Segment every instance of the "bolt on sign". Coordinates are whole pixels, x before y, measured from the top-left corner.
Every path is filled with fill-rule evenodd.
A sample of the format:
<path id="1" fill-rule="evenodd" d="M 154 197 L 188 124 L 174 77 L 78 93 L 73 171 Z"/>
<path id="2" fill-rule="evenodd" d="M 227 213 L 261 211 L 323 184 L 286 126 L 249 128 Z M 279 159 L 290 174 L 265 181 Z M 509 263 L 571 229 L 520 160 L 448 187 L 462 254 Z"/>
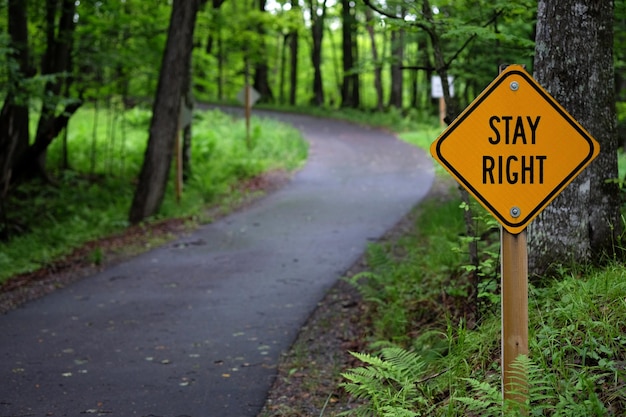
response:
<path id="1" fill-rule="evenodd" d="M 506 68 L 453 122 L 433 143 L 430 150 L 433 157 L 496 218 L 507 231 L 514 234 L 520 233 L 599 153 L 600 146 L 580 124 L 519 65 L 511 65 Z"/>

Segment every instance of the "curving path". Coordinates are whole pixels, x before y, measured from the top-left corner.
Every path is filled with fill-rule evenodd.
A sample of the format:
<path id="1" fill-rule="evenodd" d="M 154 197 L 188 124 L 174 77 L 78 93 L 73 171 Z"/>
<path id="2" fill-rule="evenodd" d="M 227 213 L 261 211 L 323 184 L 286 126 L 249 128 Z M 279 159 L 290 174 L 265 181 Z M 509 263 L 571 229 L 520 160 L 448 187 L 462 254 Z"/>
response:
<path id="1" fill-rule="evenodd" d="M 200 229 L 190 235 L 90 277 L 0 317 L 0 416 L 79 416 L 84 415 L 174 417 L 255 417 L 262 407 L 276 371 L 275 367 L 281 353 L 288 349 L 299 330 L 324 294 L 363 252 L 368 242 L 380 237 L 425 196 L 433 180 L 432 164 L 426 154 L 395 139 L 392 135 L 342 122 L 292 115 L 273 115 L 298 127 L 310 142 L 310 162 L 288 185 L 244 210 Z"/>

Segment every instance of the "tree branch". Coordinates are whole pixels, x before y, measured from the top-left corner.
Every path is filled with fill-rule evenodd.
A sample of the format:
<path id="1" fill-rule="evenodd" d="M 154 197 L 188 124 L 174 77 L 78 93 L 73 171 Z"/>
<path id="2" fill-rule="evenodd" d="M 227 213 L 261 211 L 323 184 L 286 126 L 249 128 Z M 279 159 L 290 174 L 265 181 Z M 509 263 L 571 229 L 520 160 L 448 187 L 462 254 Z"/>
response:
<path id="1" fill-rule="evenodd" d="M 477 36 L 474 32 L 462 45 L 444 64 L 443 69 L 447 70 L 450 66 Z M 363 2 L 366 6 L 383 16 L 396 20 L 404 20 L 404 18 L 386 11 L 372 3 L 372 0 L 363 0 Z M 413 22 L 414 25 L 424 30 L 430 36 L 431 41 L 435 35 L 433 28 L 423 23 Z M 503 14 L 503 9 L 495 12 L 493 16 L 486 22 L 481 27 L 486 27 L 493 23 L 495 20 Z M 410 66 L 402 66 L 401 69 L 426 70 L 437 70 L 437 68 L 430 67 Z"/>
<path id="2" fill-rule="evenodd" d="M 469 44 L 475 39 L 477 35 L 475 33 L 470 36 L 456 52 L 446 63 L 446 68 L 448 68 L 451 64 Z M 483 28 L 488 26 L 494 22 L 497 18 L 503 14 L 502 10 L 495 12 L 489 21 L 482 25 Z"/>
<path id="3" fill-rule="evenodd" d="M 372 3 L 371 0 L 363 0 L 363 3 L 368 7 L 381 15 L 382 15 L 391 19 L 404 21 L 404 17 L 389 13 L 380 8 Z M 412 24 L 430 33 L 431 28 L 424 24 L 419 22 L 412 22 Z"/>

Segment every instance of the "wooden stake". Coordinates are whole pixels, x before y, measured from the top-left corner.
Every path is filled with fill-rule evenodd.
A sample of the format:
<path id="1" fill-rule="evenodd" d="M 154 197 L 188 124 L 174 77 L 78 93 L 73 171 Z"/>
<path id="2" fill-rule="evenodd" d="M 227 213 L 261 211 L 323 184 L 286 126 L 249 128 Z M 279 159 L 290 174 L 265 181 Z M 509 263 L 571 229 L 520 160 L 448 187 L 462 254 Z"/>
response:
<path id="1" fill-rule="evenodd" d="M 520 234 L 514 235 L 502 228 L 501 233 L 501 251 L 502 255 L 501 278 L 502 304 L 502 387 L 504 400 L 510 400 L 523 404 L 527 398 L 527 376 L 519 371 L 515 372 L 511 366 L 514 360 L 521 355 L 528 355 L 528 266 L 527 233 L 524 229 Z"/>
<path id="2" fill-rule="evenodd" d="M 440 125 L 441 127 L 445 126 L 445 125 L 446 106 L 444 97 L 440 97 L 439 100 L 439 111 Z"/>

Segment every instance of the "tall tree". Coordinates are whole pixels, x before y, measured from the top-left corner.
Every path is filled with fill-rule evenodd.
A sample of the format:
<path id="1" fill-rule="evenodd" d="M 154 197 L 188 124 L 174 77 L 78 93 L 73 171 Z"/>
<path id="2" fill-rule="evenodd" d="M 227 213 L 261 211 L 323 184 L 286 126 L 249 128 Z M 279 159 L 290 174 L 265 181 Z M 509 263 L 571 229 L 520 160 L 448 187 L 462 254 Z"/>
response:
<path id="1" fill-rule="evenodd" d="M 72 0 L 46 0 L 46 19 L 45 27 L 46 37 L 46 49 L 42 62 L 41 74 L 51 78 L 45 83 L 39 120 L 33 144 L 28 149 L 23 155 L 16 168 L 17 173 L 33 173 L 37 169 L 41 175 L 46 176 L 45 164 L 46 150 L 51 143 L 67 125 L 70 117 L 82 105 L 82 100 L 78 98 L 68 101 L 62 105 L 62 98 L 67 98 L 73 81 L 71 74 L 73 69 L 72 50 L 75 27 L 76 2 Z"/>
<path id="2" fill-rule="evenodd" d="M 366 28 L 370 38 L 372 59 L 374 67 L 374 86 L 376 93 L 376 106 L 377 110 L 382 111 L 384 106 L 383 103 L 382 69 L 382 63 L 378 51 L 376 38 L 375 23 L 371 9 L 367 8 L 365 11 L 366 21 Z"/>
<path id="3" fill-rule="evenodd" d="M 264 37 L 266 31 L 264 25 L 264 21 L 262 18 L 257 25 L 257 30 L 259 38 L 258 44 L 259 50 L 256 54 L 254 69 L 254 75 L 253 86 L 260 94 L 262 102 L 269 102 L 273 101 L 273 93 L 270 86 L 269 79 L 269 70 L 267 62 L 267 55 Z M 266 13 L 266 0 L 258 0 L 258 10 L 262 13 Z"/>
<path id="4" fill-rule="evenodd" d="M 21 91 L 25 79 L 30 75 L 27 22 L 27 2 L 20 0 L 10 0 L 8 6 L 8 29 L 12 50 L 8 60 L 8 84 L 4 103 L 0 115 L 0 201 L 4 198 L 11 178 L 13 164 L 28 147 L 29 139 L 29 124 L 28 97 Z"/>
<path id="5" fill-rule="evenodd" d="M 357 36 L 357 31 L 355 11 L 355 4 L 350 0 L 342 0 L 342 53 L 343 75 L 341 94 L 341 103 L 342 107 L 359 107 L 359 78 L 355 66 L 357 46 L 356 38 Z"/>
<path id="6" fill-rule="evenodd" d="M 324 95 L 322 71 L 321 65 L 322 63 L 322 46 L 325 20 L 327 9 L 327 0 L 308 0 L 311 19 L 312 46 L 311 59 L 314 70 L 313 89 L 313 93 L 312 104 L 317 105 L 324 105 Z"/>
<path id="7" fill-rule="evenodd" d="M 299 35 L 298 29 L 295 27 L 289 35 L 290 64 L 290 81 L 289 104 L 295 107 L 296 103 L 298 73 L 298 57 Z M 300 9 L 299 0 L 291 0 L 291 7 L 294 12 L 295 13 L 299 14 Z"/>
<path id="8" fill-rule="evenodd" d="M 610 254 L 621 231 L 619 189 L 615 180 L 618 176 L 613 58 L 613 2 L 609 0 L 569 0 L 555 1 L 539 0 L 538 7 L 535 65 L 535 77 L 601 145 L 600 156 L 537 217 L 529 229 L 529 270 L 531 274 L 542 274 L 556 264 L 585 260 L 597 260 L 606 253 Z"/>
<path id="9" fill-rule="evenodd" d="M 217 63 L 217 77 L 216 81 L 217 87 L 217 99 L 221 101 L 224 100 L 224 91 L 226 58 L 224 37 L 222 28 L 224 19 L 222 10 L 220 9 L 225 0 L 211 0 L 210 15 L 211 15 L 210 24 L 212 30 L 208 30 L 207 41 L 205 51 L 209 55 L 214 53 Z M 199 75 L 203 77 L 206 76 L 203 67 Z"/>
<path id="10" fill-rule="evenodd" d="M 402 69 L 404 57 L 405 41 L 405 31 L 403 27 L 399 27 L 399 28 L 391 32 L 391 54 L 390 79 L 390 93 L 388 105 L 396 108 L 401 109 L 403 105 L 403 73 Z M 399 16 L 404 17 L 405 11 L 402 6 L 399 11 Z"/>
<path id="11" fill-rule="evenodd" d="M 190 56 L 192 51 L 194 27 L 197 13 L 202 0 L 174 0 L 170 21 L 167 40 L 162 62 L 156 96 L 153 107 L 153 112 L 148 143 L 138 183 L 130 211 L 129 219 L 132 224 L 137 223 L 150 216 L 156 214 L 162 202 L 164 195 L 173 154 L 175 139 L 177 132 L 181 100 L 184 90 L 185 79 L 188 75 L 189 71 Z"/>

